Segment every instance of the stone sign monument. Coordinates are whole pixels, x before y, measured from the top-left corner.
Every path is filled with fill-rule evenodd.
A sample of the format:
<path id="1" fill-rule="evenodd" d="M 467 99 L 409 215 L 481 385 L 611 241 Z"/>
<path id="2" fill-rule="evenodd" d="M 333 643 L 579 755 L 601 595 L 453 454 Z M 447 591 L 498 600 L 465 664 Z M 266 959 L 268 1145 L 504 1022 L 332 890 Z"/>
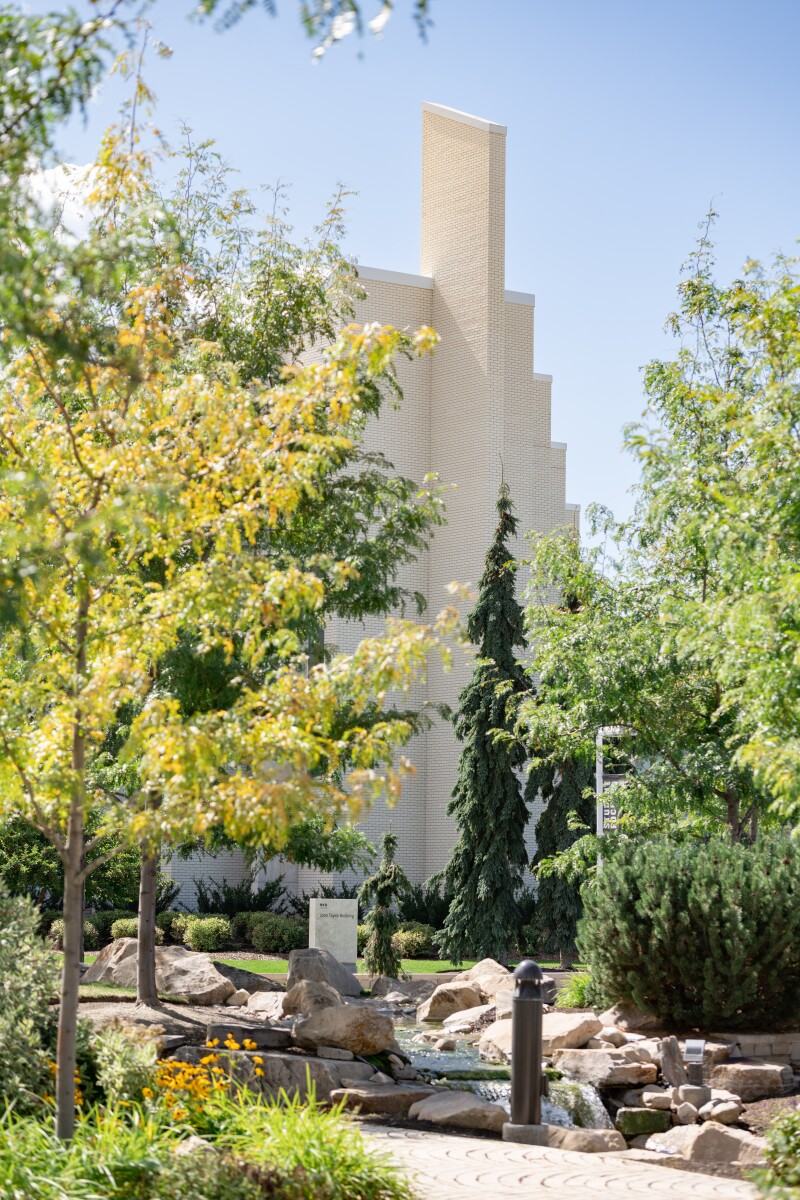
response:
<path id="1" fill-rule="evenodd" d="M 309 947 L 328 950 L 340 963 L 353 972 L 356 970 L 357 948 L 358 905 L 357 899 L 326 899 L 314 898 L 310 902 Z"/>

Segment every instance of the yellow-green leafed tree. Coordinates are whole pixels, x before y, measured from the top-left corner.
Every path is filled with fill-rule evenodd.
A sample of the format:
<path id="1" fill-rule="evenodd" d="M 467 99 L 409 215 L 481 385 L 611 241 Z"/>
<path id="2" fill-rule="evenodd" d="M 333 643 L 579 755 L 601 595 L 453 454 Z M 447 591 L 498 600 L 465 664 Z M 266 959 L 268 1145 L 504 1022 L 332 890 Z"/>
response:
<path id="1" fill-rule="evenodd" d="M 0 813 L 20 813 L 56 846 L 64 867 L 65 925 L 58 1042 L 57 1131 L 70 1138 L 75 1120 L 74 1079 L 83 881 L 104 860 L 94 854 L 96 840 L 111 832 L 145 848 L 166 839 L 194 838 L 220 826 L 234 838 L 260 836 L 279 847 L 292 822 L 305 815 L 356 812 L 380 786 L 398 790 L 393 759 L 410 732 L 404 719 L 358 722 L 358 715 L 422 676 L 438 627 L 391 620 L 383 637 L 364 640 L 354 653 L 308 669 L 297 628 L 324 605 L 326 584 L 319 575 L 260 553 L 256 541 L 319 490 L 337 464 L 361 405 L 364 385 L 383 376 L 397 351 L 425 353 L 436 339 L 429 329 L 409 337 L 388 327 L 346 328 L 319 364 L 288 370 L 278 386 L 243 385 L 207 345 L 200 349 L 196 374 L 176 366 L 192 284 L 153 214 L 142 219 L 142 178 L 113 139 L 104 149 L 88 200 L 99 240 L 85 242 L 89 267 L 111 243 L 133 258 L 147 243 L 148 269 L 136 268 L 112 305 L 81 294 L 65 298 L 57 268 L 52 274 L 53 307 L 44 306 L 47 336 L 19 341 L 0 378 Z M 185 719 L 173 697 L 154 686 L 154 669 L 187 629 L 210 649 L 235 650 L 244 675 L 234 704 Z M 133 712 L 123 750 L 145 784 L 128 797 L 101 788 L 92 772 L 92 759 L 124 706 Z M 137 213 L 128 229 L 121 226 L 123 212 Z M 341 710 L 355 715 L 343 731 Z M 63 350 L 81 342 L 78 356 Z M 90 815 L 101 823 L 85 832 Z"/>

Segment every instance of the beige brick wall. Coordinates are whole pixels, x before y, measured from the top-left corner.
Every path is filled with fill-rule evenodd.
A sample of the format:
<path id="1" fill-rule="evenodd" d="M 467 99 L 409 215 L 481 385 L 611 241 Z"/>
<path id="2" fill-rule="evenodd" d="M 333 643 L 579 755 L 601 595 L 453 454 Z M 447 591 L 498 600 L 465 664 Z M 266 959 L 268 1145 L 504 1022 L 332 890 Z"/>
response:
<path id="1" fill-rule="evenodd" d="M 432 470 L 454 489 L 447 496 L 448 524 L 436 532 L 429 553 L 405 572 L 404 584 L 425 594 L 433 614 L 448 601 L 447 586 L 453 579 L 476 586 L 495 525 L 497 496 L 502 472 L 510 488 L 521 530 L 545 531 L 578 521 L 578 511 L 565 503 L 566 449 L 551 442 L 551 377 L 534 373 L 534 297 L 505 291 L 505 128 L 427 103 L 422 112 L 422 153 L 421 276 L 402 275 L 382 269 L 361 269 L 366 299 L 358 305 L 357 320 L 386 323 L 410 330 L 430 323 L 442 340 L 433 358 L 398 364 L 404 399 L 399 409 L 388 407 L 367 432 L 367 446 L 383 452 L 400 472 L 420 481 Z M 362 825 L 374 842 L 390 826 L 399 835 L 399 859 L 413 880 L 422 881 L 446 864 L 454 841 L 453 826 L 445 811 L 456 776 L 459 748 L 451 726 L 439 721 L 430 732 L 415 739 L 407 751 L 416 768 L 397 807 L 390 811 L 379 802 Z M 428 683 L 400 702 L 442 701 L 454 707 L 471 671 L 471 659 L 456 647 L 454 670 L 446 676 L 434 662 Z M 333 621 L 326 635 L 328 643 L 349 651 L 363 635 L 381 632 L 381 620 L 356 625 Z M 307 870 L 289 870 L 288 881 L 304 891 L 332 880 Z M 527 548 L 521 535 L 514 552 L 522 556 Z M 530 827 L 527 840 L 532 851 L 535 842 Z"/>

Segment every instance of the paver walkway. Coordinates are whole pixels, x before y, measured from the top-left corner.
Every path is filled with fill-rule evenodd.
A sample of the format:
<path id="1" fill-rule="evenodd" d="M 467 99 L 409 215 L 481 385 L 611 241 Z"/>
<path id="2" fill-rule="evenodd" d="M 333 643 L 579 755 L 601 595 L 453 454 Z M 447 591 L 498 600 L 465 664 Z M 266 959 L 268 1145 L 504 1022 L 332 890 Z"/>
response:
<path id="1" fill-rule="evenodd" d="M 508 1200 L 523 1196 L 533 1200 L 539 1193 L 557 1200 L 592 1200 L 597 1197 L 622 1197 L 628 1200 L 665 1198 L 690 1200 L 755 1200 L 757 1193 L 749 1183 L 642 1163 L 612 1155 L 587 1154 L 466 1137 L 440 1135 L 432 1132 L 362 1126 L 362 1131 L 412 1177 L 422 1198 L 434 1200 Z"/>

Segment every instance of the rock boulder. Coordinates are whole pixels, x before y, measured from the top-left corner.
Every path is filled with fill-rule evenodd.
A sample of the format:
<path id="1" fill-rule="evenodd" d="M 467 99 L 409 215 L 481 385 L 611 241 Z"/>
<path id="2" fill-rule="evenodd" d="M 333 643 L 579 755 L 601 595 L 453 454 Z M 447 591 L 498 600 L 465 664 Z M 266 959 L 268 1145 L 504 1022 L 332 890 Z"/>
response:
<path id="1" fill-rule="evenodd" d="M 424 1086 L 389 1084 L 375 1084 L 366 1082 L 360 1086 L 337 1089 L 331 1093 L 330 1099 L 333 1104 L 344 1102 L 345 1107 L 357 1109 L 364 1114 L 381 1114 L 405 1117 L 412 1106 L 432 1095 L 434 1088 Z"/>
<path id="2" fill-rule="evenodd" d="M 439 1125 L 499 1132 L 508 1120 L 508 1114 L 502 1106 L 485 1100 L 471 1092 L 453 1091 L 447 1090 L 438 1092 L 412 1105 L 408 1112 L 410 1118 Z"/>
<path id="3" fill-rule="evenodd" d="M 417 1011 L 417 1022 L 442 1021 L 455 1013 L 477 1007 L 482 1003 L 482 996 L 475 986 L 468 982 L 453 981 L 438 986 L 430 997 L 420 1005 Z"/>
<path id="4" fill-rule="evenodd" d="M 755 1060 L 730 1060 L 714 1065 L 710 1080 L 712 1087 L 730 1090 L 746 1102 L 785 1094 L 792 1088 L 793 1074 L 791 1067 L 787 1064 Z"/>
<path id="5" fill-rule="evenodd" d="M 753 1166 L 763 1163 L 765 1154 L 765 1140 L 742 1130 L 731 1128 L 713 1121 L 691 1128 L 692 1136 L 688 1137 L 681 1147 L 681 1155 L 690 1162 L 703 1163 L 723 1163 Z"/>
<path id="6" fill-rule="evenodd" d="M 238 989 L 216 969 L 208 955 L 190 951 L 180 946 L 156 946 L 156 985 L 160 994 L 184 996 L 189 1003 L 204 1005 L 222 1004 Z M 103 948 L 83 978 L 84 983 L 107 983 L 128 987 L 136 987 L 137 965 L 137 941 L 134 937 L 116 940 Z"/>
<path id="7" fill-rule="evenodd" d="M 619 1051 L 586 1050 L 555 1050 L 552 1064 L 572 1076 L 601 1088 L 632 1087 L 656 1082 L 657 1073 L 655 1064 L 647 1062 L 627 1061 Z"/>
<path id="8" fill-rule="evenodd" d="M 290 951 L 286 987 L 287 992 L 303 980 L 326 983 L 343 996 L 360 996 L 362 988 L 356 976 L 349 971 L 327 950 L 311 948 Z"/>
<path id="9" fill-rule="evenodd" d="M 611 1153 L 627 1150 L 626 1142 L 622 1134 L 613 1130 L 571 1128 L 547 1125 L 547 1145 L 569 1151 L 588 1153 Z"/>
<path id="10" fill-rule="evenodd" d="M 502 1019 L 495 1022 L 484 1031 L 480 1039 L 478 1046 L 480 1057 L 492 1061 L 511 1062 L 512 1024 L 512 1019 Z"/>
<path id="11" fill-rule="evenodd" d="M 602 1027 L 600 1021 L 591 1013 L 568 1013 L 553 1011 L 544 1014 L 542 1020 L 542 1053 L 548 1057 L 554 1050 L 564 1048 L 582 1048 Z"/>
<path id="12" fill-rule="evenodd" d="M 308 1016 L 321 1009 L 341 1006 L 343 1002 L 340 993 L 326 983 L 307 980 L 302 980 L 285 993 L 283 998 L 282 1011 L 284 1015 L 299 1015 Z"/>
<path id="13" fill-rule="evenodd" d="M 373 1055 L 392 1050 L 394 1046 L 394 1024 L 390 1017 L 378 1013 L 368 1006 L 358 1005 L 343 1005 L 320 1009 L 307 1019 L 299 1021 L 294 1026 L 293 1037 L 298 1046 L 315 1050 L 320 1046 L 331 1046 L 349 1050 L 358 1055 Z"/>

